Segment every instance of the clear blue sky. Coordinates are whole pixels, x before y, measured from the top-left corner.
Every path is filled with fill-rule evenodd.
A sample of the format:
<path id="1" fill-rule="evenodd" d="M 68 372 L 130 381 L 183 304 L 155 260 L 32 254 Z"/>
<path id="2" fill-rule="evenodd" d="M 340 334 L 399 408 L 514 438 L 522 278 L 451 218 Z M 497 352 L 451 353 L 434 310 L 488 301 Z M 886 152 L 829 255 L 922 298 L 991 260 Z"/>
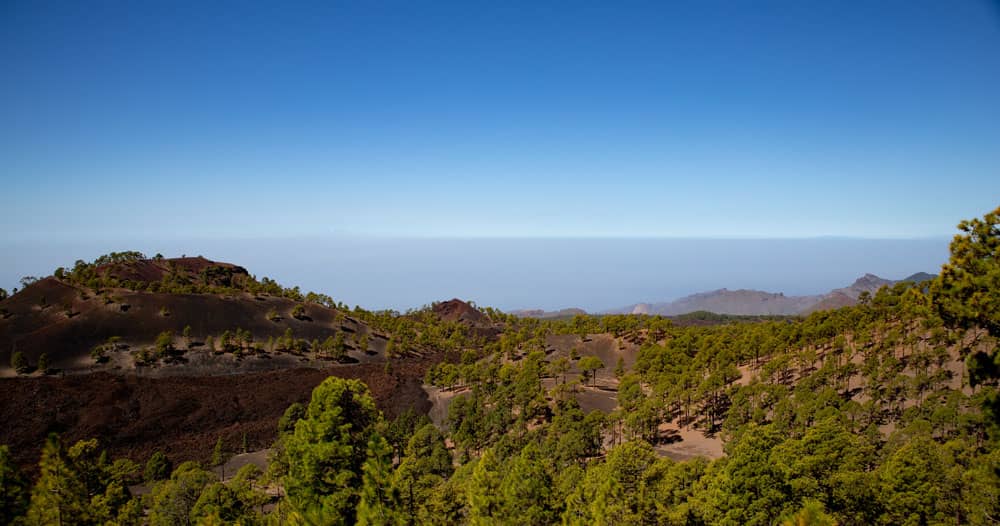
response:
<path id="1" fill-rule="evenodd" d="M 0 171 L 4 197 L 0 227 L 7 239 L 174 239 L 304 235 L 451 236 L 911 237 L 951 235 L 957 222 L 1000 205 L 1000 8 L 989 2 L 522 2 L 270 2 L 34 2 L 13 0 L 0 4 Z"/>

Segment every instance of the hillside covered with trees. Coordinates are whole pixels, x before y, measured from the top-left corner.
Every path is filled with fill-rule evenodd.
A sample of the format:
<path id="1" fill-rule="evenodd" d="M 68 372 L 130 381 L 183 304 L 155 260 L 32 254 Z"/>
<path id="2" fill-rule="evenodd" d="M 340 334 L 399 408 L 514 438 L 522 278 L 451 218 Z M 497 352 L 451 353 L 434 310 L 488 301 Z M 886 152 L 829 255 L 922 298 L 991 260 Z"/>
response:
<path id="1" fill-rule="evenodd" d="M 458 304 L 435 305 L 409 313 L 351 311 L 351 317 L 387 338 L 386 369 L 395 367 L 393 357 L 418 351 L 436 357 L 423 371 L 424 382 L 450 397 L 442 421 L 415 412 L 383 413 L 365 382 L 331 375 L 314 388 L 307 402 L 291 404 L 276 423 L 265 471 L 249 465 L 234 474 L 211 470 L 238 448 L 219 439 L 210 458 L 172 463 L 168 456 L 111 460 L 96 439 L 64 444 L 56 435 L 37 445 L 42 455 L 35 470 L 22 471 L 8 447 L 0 447 L 0 522 L 31 524 L 346 524 L 387 525 L 599 524 L 736 525 L 799 524 L 994 524 L 1000 521 L 1000 352 L 1000 209 L 962 224 L 939 276 L 924 283 L 900 283 L 861 297 L 858 305 L 791 318 L 721 318 L 702 324 L 638 315 L 583 316 L 554 320 L 520 318 L 489 309 L 473 312 Z M 722 441 L 724 455 L 673 460 L 663 453 L 680 428 Z M 121 287 L 126 277 L 88 278 L 84 272 L 61 280 L 91 288 Z M 254 286 L 225 278 L 196 285 L 216 295 L 228 286 L 255 295 Z M 585 342 L 599 334 L 615 342 L 617 355 L 587 354 Z M 587 410 L 583 395 L 604 392 L 615 402 L 612 410 Z"/>

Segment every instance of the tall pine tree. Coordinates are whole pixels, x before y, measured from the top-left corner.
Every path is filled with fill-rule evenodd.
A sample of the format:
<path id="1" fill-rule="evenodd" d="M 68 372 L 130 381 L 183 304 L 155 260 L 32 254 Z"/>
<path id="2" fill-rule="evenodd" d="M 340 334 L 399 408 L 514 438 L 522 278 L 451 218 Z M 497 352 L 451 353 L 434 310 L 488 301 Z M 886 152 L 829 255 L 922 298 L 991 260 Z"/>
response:
<path id="1" fill-rule="evenodd" d="M 387 441 L 380 435 L 374 434 L 368 442 L 367 453 L 367 459 L 363 465 L 362 484 L 357 512 L 357 526 L 396 526 L 404 523 L 399 507 L 399 498 L 392 483 L 393 474 L 392 467 L 392 450 Z"/>

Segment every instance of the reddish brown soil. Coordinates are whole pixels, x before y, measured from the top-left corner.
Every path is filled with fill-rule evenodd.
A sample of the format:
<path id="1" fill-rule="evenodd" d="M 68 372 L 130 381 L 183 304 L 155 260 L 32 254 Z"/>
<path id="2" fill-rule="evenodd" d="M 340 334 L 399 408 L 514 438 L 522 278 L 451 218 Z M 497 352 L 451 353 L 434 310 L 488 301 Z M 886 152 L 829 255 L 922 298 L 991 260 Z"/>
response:
<path id="1" fill-rule="evenodd" d="M 394 363 L 392 373 L 385 373 L 384 364 L 364 364 L 317 369 L 290 369 L 229 376 L 145 378 L 100 373 L 64 377 L 0 379 L 0 443 L 9 445 L 18 462 L 25 466 L 35 465 L 45 437 L 52 432 L 60 433 L 65 443 L 96 436 L 114 457 L 127 457 L 142 462 L 155 450 L 162 450 L 176 463 L 186 460 L 207 461 L 219 435 L 231 451 L 241 449 L 244 433 L 250 449 L 268 448 L 275 438 L 277 421 L 289 405 L 295 402 L 307 402 L 312 389 L 328 376 L 359 378 L 368 384 L 380 408 L 389 418 L 410 407 L 422 413 L 431 409 L 427 396 L 421 388 L 421 380 L 432 358 L 408 358 Z"/>
<path id="2" fill-rule="evenodd" d="M 496 338 L 501 330 L 488 316 L 467 302 L 457 299 L 454 299 L 434 304 L 432 308 L 435 315 L 443 321 L 460 323 L 469 328 L 472 335 L 489 340 Z"/>
<path id="3" fill-rule="evenodd" d="M 441 319 L 445 321 L 461 322 L 471 326 L 487 326 L 491 324 L 490 319 L 484 314 L 472 306 L 468 303 L 458 299 L 454 299 L 438 303 L 433 306 L 433 312 Z"/>
<path id="4" fill-rule="evenodd" d="M 115 335 L 134 349 L 151 345 L 159 332 L 170 331 L 179 336 L 186 326 L 191 326 L 194 340 L 202 341 L 210 335 L 217 339 L 222 332 L 238 328 L 250 331 L 258 342 L 266 342 L 269 337 L 279 337 L 289 328 L 296 338 L 321 341 L 342 331 L 350 343 L 357 334 L 368 333 L 374 341 L 379 336 L 362 322 L 336 310 L 312 303 L 303 303 L 306 315 L 298 320 L 290 314 L 298 303 L 285 298 L 244 294 L 221 295 L 213 294 L 174 294 L 139 292 L 117 289 L 109 294 L 116 300 L 109 304 L 91 292 L 49 277 L 0 303 L 8 314 L 0 316 L 0 367 L 8 366 L 13 351 L 21 351 L 31 363 L 35 363 L 41 353 L 46 353 L 54 367 L 67 370 L 79 367 L 79 363 L 91 363 L 87 359 L 92 347 Z M 65 314 L 67 304 L 71 309 L 73 316 Z M 268 317 L 272 312 L 280 317 L 274 320 Z"/>
<path id="5" fill-rule="evenodd" d="M 210 267 L 214 267 L 229 270 L 232 274 L 249 275 L 245 268 L 228 263 L 212 261 L 200 256 L 196 257 L 168 258 L 157 260 L 151 259 L 104 265 L 97 269 L 98 274 L 105 274 L 121 280 L 152 282 L 160 281 L 167 275 L 172 273 L 190 278 L 197 278 L 199 274 Z"/>

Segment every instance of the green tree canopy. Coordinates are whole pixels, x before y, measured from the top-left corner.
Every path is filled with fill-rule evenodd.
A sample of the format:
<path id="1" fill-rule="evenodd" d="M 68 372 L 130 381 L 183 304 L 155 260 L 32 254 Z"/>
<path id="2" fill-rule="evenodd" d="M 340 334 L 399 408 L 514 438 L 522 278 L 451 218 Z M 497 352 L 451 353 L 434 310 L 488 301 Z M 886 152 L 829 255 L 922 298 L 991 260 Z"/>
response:
<path id="1" fill-rule="evenodd" d="M 596 386 L 596 371 L 604 367 L 605 365 L 598 357 L 589 355 L 581 358 L 580 359 L 577 365 L 578 367 L 585 376 L 593 379 Z"/>
<path id="2" fill-rule="evenodd" d="M 22 515 L 27 509 L 29 493 L 26 481 L 13 461 L 8 446 L 0 446 L 0 524 L 13 524 L 14 519 Z"/>
<path id="3" fill-rule="evenodd" d="M 381 436 L 374 433 L 368 443 L 367 452 L 367 458 L 363 467 L 362 484 L 357 512 L 357 526 L 392 526 L 404 524 L 403 516 L 400 509 L 400 501 L 398 493 L 394 487 L 392 477 L 392 450 L 387 441 Z"/>
<path id="4" fill-rule="evenodd" d="M 288 474 L 283 478 L 289 500 L 293 507 L 303 513 L 318 513 L 328 518 L 327 524 L 350 524 L 354 522 L 362 481 L 362 469 L 367 457 L 367 446 L 376 424 L 381 418 L 367 386 L 360 381 L 329 377 L 314 389 L 305 416 L 295 424 L 295 432 L 283 439 L 288 462 Z"/>
<path id="5" fill-rule="evenodd" d="M 146 482 L 150 483 L 168 478 L 172 470 L 172 466 L 166 455 L 160 451 L 156 451 L 151 456 L 147 462 L 143 473 L 143 477 Z"/>

